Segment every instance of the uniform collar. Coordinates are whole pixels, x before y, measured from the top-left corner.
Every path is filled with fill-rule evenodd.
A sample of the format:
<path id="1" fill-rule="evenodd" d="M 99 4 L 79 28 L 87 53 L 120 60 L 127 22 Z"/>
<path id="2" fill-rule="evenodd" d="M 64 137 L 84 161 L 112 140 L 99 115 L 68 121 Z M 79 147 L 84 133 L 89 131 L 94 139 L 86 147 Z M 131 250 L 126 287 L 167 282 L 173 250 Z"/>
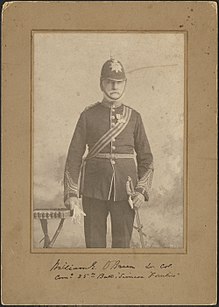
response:
<path id="1" fill-rule="evenodd" d="M 112 107 L 113 108 L 117 108 L 121 106 L 122 104 L 122 103 L 119 99 L 119 101 L 112 102 L 114 101 L 111 102 L 107 100 L 104 98 L 103 98 L 102 102 L 101 102 L 103 106 L 110 108 Z"/>

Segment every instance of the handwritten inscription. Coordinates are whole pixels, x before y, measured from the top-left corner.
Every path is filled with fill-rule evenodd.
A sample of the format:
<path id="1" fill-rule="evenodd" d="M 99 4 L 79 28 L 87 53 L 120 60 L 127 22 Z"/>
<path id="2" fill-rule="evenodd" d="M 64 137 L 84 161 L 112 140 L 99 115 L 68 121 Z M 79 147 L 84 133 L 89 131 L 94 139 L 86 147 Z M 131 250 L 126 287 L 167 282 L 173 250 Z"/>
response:
<path id="1" fill-rule="evenodd" d="M 150 275 L 149 273 L 148 278 L 155 277 L 161 278 L 176 277 L 176 274 L 174 274 L 170 272 L 163 274 L 159 274 L 155 272 L 150 272 Z M 179 274 L 178 272 L 177 274 Z"/>
<path id="2" fill-rule="evenodd" d="M 121 264 L 121 261 L 119 260 L 110 260 L 108 261 L 107 261 L 103 267 L 103 270 L 108 269 L 112 270 L 113 269 L 135 269 L 135 266 L 127 264 Z"/>
<path id="3" fill-rule="evenodd" d="M 74 270 L 88 270 L 97 268 L 95 267 L 97 263 L 97 261 L 94 261 L 91 265 L 85 266 L 75 266 L 72 264 L 68 264 L 67 262 L 61 263 L 61 261 L 59 258 L 56 263 L 51 267 L 50 271 L 61 270 L 68 270 L 66 271 L 71 270 L 69 271 Z"/>
<path id="4" fill-rule="evenodd" d="M 124 263 L 119 259 L 112 260 L 110 259 L 103 263 L 97 261 L 93 261 L 85 265 L 77 265 L 64 261 L 59 258 L 51 267 L 49 270 L 51 272 L 55 272 L 54 280 L 59 281 L 75 279 L 104 279 L 102 280 L 116 279 L 166 279 L 179 277 L 180 273 L 176 271 L 172 263 L 166 263 L 154 264 L 151 262 L 147 262 L 142 267 L 142 264 L 137 267 L 137 266 L 131 263 Z"/>

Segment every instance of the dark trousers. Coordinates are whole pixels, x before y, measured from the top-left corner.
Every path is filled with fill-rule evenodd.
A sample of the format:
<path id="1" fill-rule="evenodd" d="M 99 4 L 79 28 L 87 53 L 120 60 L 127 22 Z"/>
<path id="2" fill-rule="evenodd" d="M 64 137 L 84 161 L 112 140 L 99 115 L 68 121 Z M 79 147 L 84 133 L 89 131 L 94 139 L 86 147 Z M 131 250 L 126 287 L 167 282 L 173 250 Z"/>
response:
<path id="1" fill-rule="evenodd" d="M 91 248 L 106 248 L 107 219 L 109 212 L 111 217 L 112 241 L 112 248 L 129 248 L 133 227 L 135 212 L 130 207 L 128 201 L 117 201 L 115 202 L 111 200 L 107 201 L 99 200 L 83 196 L 82 201 L 83 209 L 86 214 L 84 221 L 84 226 L 86 247 Z"/>

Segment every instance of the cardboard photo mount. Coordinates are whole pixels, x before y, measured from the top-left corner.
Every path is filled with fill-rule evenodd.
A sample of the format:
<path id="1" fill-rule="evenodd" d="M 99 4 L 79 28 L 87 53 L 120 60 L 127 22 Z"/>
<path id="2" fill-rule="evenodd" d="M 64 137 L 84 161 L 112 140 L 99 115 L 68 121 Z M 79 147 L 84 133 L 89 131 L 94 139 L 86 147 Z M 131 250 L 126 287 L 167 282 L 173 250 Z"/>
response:
<path id="1" fill-rule="evenodd" d="M 3 184 L 2 195 L 2 277 L 3 281 L 2 292 L 2 304 L 9 304 L 134 304 L 150 305 L 155 304 L 187 304 L 204 305 L 216 303 L 216 214 L 217 134 L 216 127 L 217 105 L 216 73 L 217 67 L 217 11 L 216 2 L 175 2 L 65 2 L 18 2 L 5 2 L 2 12 L 2 115 L 3 164 L 2 177 Z M 133 31 L 184 32 L 186 38 L 185 93 L 186 129 L 185 140 L 186 147 L 185 176 L 186 196 L 184 230 L 184 249 L 180 253 L 177 249 L 164 252 L 158 250 L 144 251 L 140 252 L 134 249 L 128 252 L 122 250 L 114 251 L 86 251 L 56 250 L 34 253 L 31 246 L 32 201 L 32 134 L 31 126 L 32 106 L 32 82 L 31 73 L 32 55 L 31 48 L 33 31 Z"/>

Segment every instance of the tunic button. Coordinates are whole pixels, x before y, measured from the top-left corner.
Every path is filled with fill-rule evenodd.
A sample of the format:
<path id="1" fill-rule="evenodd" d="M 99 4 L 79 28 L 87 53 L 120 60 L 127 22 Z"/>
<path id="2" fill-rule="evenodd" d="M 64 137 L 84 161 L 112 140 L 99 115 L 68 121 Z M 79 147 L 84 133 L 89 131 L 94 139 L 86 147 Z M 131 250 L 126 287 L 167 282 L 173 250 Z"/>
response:
<path id="1" fill-rule="evenodd" d="M 114 160 L 113 160 L 111 160 L 111 164 L 113 164 L 114 166 L 115 162 Z"/>
<path id="2" fill-rule="evenodd" d="M 115 119 L 115 118 L 114 114 L 112 117 L 111 115 L 111 119 Z"/>
<path id="3" fill-rule="evenodd" d="M 115 138 L 112 138 L 112 142 L 115 142 Z"/>
<path id="4" fill-rule="evenodd" d="M 115 150 L 117 148 L 114 146 L 112 146 L 112 149 Z"/>

